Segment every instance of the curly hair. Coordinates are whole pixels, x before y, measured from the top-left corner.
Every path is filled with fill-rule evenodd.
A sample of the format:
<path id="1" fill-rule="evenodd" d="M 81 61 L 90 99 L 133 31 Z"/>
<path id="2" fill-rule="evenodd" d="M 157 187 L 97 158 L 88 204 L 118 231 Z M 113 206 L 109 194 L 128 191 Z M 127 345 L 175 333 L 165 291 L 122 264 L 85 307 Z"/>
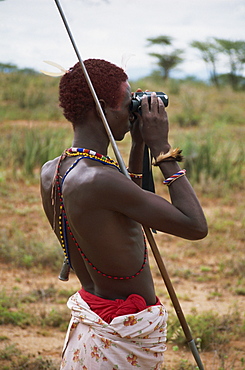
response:
<path id="1" fill-rule="evenodd" d="M 60 105 L 63 109 L 63 113 L 66 119 L 76 125 L 86 114 L 90 110 L 95 108 L 95 103 L 84 76 L 80 63 L 76 63 L 60 80 L 59 91 L 59 97 Z M 121 95 L 121 83 L 127 81 L 128 77 L 122 69 L 111 63 L 100 59 L 90 59 L 83 61 L 99 100 L 102 99 L 112 108 L 116 108 L 119 102 Z"/>

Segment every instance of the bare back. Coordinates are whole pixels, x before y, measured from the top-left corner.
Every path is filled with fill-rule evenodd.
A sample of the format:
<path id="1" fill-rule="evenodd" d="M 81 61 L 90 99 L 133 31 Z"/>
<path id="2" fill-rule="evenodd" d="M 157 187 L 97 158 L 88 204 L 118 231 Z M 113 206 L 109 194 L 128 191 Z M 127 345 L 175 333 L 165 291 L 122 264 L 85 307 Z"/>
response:
<path id="1" fill-rule="evenodd" d="M 145 298 L 147 304 L 155 304 L 156 300 L 152 279 L 149 267 L 148 260 L 144 261 L 145 243 L 141 225 L 123 213 L 119 212 L 114 206 L 111 194 L 123 197 L 123 182 L 125 176 L 116 169 L 84 158 L 66 176 L 62 189 L 64 205 L 69 225 L 74 236 L 86 260 L 78 249 L 69 233 L 67 237 L 68 241 L 70 258 L 72 266 L 84 289 L 99 296 L 110 299 L 126 298 L 133 293 L 138 294 Z M 41 190 L 44 209 L 51 225 L 55 225 L 55 233 L 60 241 L 60 234 L 58 221 L 60 202 L 57 191 L 55 198 L 55 213 L 51 201 L 52 184 L 57 165 L 58 158 L 45 164 L 42 170 L 41 179 Z M 75 158 L 65 158 L 60 167 L 60 174 L 62 178 L 68 169 L 73 163 Z M 131 181 L 127 179 L 126 183 Z M 128 277 L 122 279 L 119 277 Z M 91 261 L 90 265 L 87 260 Z"/>

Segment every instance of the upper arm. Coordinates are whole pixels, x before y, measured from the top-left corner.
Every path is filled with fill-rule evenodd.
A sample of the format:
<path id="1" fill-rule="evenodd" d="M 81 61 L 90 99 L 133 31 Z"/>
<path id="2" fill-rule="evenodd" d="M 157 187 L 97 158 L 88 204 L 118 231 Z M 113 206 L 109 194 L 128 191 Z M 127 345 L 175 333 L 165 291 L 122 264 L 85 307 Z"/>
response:
<path id="1" fill-rule="evenodd" d="M 40 175 L 40 190 L 43 208 L 50 223 L 51 224 L 52 223 L 53 213 L 52 196 L 52 182 L 53 180 L 56 163 L 54 161 L 50 161 L 45 163 L 42 167 Z"/>
<path id="2" fill-rule="evenodd" d="M 146 227 L 149 227 L 157 230 L 188 239 L 196 239 L 195 234 L 196 225 L 195 220 L 183 213 L 172 204 L 165 199 L 151 192 L 145 191 L 121 174 L 110 174 L 106 177 L 102 177 L 99 183 L 98 192 L 97 205 L 99 204 L 103 207 L 112 211 L 120 213 L 136 221 Z"/>

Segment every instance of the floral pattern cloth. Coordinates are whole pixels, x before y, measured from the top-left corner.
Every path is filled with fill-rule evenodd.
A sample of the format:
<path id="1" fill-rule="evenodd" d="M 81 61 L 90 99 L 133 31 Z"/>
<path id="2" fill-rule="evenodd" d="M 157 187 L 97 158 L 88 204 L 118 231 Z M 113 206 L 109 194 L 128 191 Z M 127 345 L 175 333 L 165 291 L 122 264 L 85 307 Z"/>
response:
<path id="1" fill-rule="evenodd" d="M 161 369 L 163 360 L 164 352 L 166 350 L 167 318 L 166 308 L 162 305 L 151 306 L 137 313 L 133 314 L 119 316 L 115 318 L 108 324 L 92 311 L 88 305 L 77 292 L 69 298 L 67 305 L 71 310 L 71 320 L 68 329 L 63 350 L 62 357 L 61 370 L 124 370 L 138 368 L 146 370 L 154 370 Z"/>

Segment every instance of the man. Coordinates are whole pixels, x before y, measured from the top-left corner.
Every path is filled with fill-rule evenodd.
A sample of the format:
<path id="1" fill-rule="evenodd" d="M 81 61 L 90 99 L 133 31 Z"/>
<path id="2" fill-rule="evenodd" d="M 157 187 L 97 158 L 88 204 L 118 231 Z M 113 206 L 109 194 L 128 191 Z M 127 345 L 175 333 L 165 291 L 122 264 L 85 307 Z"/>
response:
<path id="1" fill-rule="evenodd" d="M 150 105 L 146 96 L 142 101 L 142 113 L 134 115 L 130 112 L 131 100 L 131 91 L 124 71 L 111 63 L 101 60 L 91 59 L 84 62 L 115 140 L 122 140 L 127 132 L 131 130 L 132 142 L 128 170 L 133 182 L 120 172 L 116 163 L 107 156 L 109 140 L 103 124 L 90 93 L 79 62 L 63 76 L 60 83 L 60 104 L 64 111 L 64 116 L 73 124 L 74 136 L 72 147 L 64 151 L 62 156 L 46 163 L 43 167 L 41 175 L 41 190 L 44 209 L 51 224 L 64 250 L 65 255 L 81 283 L 82 289 L 69 299 L 68 306 L 73 312 L 64 347 L 61 369 L 130 369 L 134 366 L 144 369 L 161 369 L 165 347 L 167 312 L 156 296 L 147 256 L 146 245 L 141 225 L 184 238 L 193 240 L 205 237 L 207 233 L 207 226 L 201 207 L 191 186 L 176 162 L 176 153 L 172 151 L 168 139 L 168 120 L 163 102 L 152 92 Z M 144 190 L 140 187 L 143 157 L 145 143 L 149 148 L 169 187 L 172 204 L 153 193 Z"/>

